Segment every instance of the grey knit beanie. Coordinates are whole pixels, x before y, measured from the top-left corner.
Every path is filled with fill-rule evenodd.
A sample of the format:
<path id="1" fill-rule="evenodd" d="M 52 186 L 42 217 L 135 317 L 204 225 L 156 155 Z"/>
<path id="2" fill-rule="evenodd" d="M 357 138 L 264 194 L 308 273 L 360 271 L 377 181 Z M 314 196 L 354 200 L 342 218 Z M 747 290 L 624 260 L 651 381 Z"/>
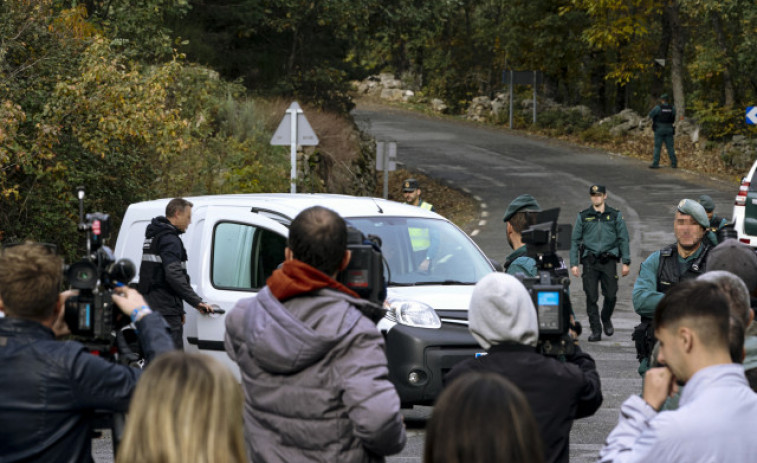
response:
<path id="1" fill-rule="evenodd" d="M 469 329 L 472 335 L 483 348 L 488 350 L 491 346 L 506 342 L 513 342 L 526 345 L 536 346 L 538 338 L 538 324 L 536 312 L 531 297 L 526 289 L 518 279 L 508 274 L 495 272 L 487 275 L 477 283 L 472 294 L 469 309 Z"/>

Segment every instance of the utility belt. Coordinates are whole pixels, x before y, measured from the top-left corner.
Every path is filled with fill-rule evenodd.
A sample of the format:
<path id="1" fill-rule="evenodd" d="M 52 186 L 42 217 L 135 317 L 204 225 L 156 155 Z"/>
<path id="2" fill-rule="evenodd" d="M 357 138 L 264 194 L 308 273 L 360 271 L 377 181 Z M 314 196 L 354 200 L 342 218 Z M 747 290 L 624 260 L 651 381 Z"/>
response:
<path id="1" fill-rule="evenodd" d="M 602 264 L 602 265 L 606 264 L 611 260 L 617 262 L 621 259 L 608 251 L 600 253 L 599 255 L 590 252 L 585 255 L 582 259 L 582 263 L 591 265 L 597 263 Z"/>
<path id="2" fill-rule="evenodd" d="M 640 362 L 650 357 L 654 348 L 656 340 L 652 326 L 652 318 L 641 316 L 641 323 L 635 326 L 632 335 L 632 340 L 634 341 L 637 354 L 637 358 Z"/>

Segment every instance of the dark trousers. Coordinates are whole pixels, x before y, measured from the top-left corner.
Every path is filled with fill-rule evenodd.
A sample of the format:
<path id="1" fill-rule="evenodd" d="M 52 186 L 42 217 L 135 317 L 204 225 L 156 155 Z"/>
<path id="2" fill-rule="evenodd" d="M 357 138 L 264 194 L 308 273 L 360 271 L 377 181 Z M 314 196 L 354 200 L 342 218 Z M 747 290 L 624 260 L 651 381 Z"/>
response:
<path id="1" fill-rule="evenodd" d="M 598 284 L 601 284 L 601 289 L 603 297 L 603 305 L 601 313 L 601 321 L 606 322 L 610 320 L 615 308 L 618 285 L 617 266 L 617 261 L 613 259 L 609 259 L 607 263 L 601 264 L 598 259 L 593 263 L 584 262 L 583 267 L 583 271 L 582 275 L 583 287 L 587 299 L 586 304 L 586 308 L 592 333 L 598 333 L 602 331 L 602 327 L 597 303 L 599 295 L 598 292 Z"/>
<path id="2" fill-rule="evenodd" d="M 169 326 L 171 338 L 177 350 L 183 350 L 183 328 L 182 315 L 163 315 L 164 318 Z"/>

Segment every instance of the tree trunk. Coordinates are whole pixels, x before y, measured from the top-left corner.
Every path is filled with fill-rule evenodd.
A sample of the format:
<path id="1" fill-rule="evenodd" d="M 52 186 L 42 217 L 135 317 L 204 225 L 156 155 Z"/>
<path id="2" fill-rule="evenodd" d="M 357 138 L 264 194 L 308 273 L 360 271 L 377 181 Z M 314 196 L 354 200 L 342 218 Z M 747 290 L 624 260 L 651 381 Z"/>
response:
<path id="1" fill-rule="evenodd" d="M 674 102 L 679 120 L 684 118 L 685 114 L 684 66 L 684 45 L 683 28 L 680 18 L 680 5 L 674 0 L 669 5 L 665 10 L 669 16 L 669 20 L 671 36 L 671 80 Z"/>
<path id="2" fill-rule="evenodd" d="M 730 63 L 729 54 L 720 16 L 718 12 L 715 11 L 711 13 L 711 20 L 716 36 L 718 46 L 721 52 L 726 57 L 723 69 L 724 106 L 727 108 L 732 108 L 735 101 L 735 94 L 730 67 Z"/>

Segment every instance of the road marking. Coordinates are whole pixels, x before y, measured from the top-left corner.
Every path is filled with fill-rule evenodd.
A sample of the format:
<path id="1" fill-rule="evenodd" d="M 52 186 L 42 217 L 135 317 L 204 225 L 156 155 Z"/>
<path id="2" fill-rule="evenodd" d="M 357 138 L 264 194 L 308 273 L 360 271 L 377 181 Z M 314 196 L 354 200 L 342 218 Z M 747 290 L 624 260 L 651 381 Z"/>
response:
<path id="1" fill-rule="evenodd" d="M 480 196 L 476 195 L 474 195 L 474 199 L 480 202 L 482 201 L 482 198 Z"/>
<path id="2" fill-rule="evenodd" d="M 487 208 L 487 204 L 482 202 L 480 205 L 480 208 L 485 209 Z"/>
<path id="3" fill-rule="evenodd" d="M 481 217 L 488 217 L 489 214 L 487 210 L 486 212 L 485 210 L 481 212 Z"/>
<path id="4" fill-rule="evenodd" d="M 487 222 L 486 220 L 480 220 L 478 225 L 481 227 L 485 226 Z"/>
<path id="5" fill-rule="evenodd" d="M 470 236 L 473 237 L 477 235 L 478 235 L 479 231 L 480 230 L 476 229 L 471 232 Z"/>

